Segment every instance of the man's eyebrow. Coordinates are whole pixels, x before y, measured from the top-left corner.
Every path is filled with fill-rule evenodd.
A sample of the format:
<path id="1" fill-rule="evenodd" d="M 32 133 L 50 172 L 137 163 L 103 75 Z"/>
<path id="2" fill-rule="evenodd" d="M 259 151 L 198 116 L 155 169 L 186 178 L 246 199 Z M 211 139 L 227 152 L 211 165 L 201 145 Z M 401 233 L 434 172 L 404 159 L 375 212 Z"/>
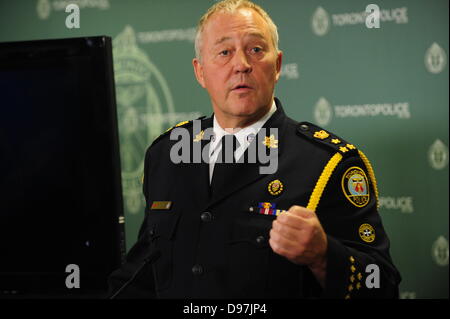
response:
<path id="1" fill-rule="evenodd" d="M 253 32 L 246 35 L 247 36 L 252 37 L 256 37 L 262 39 L 262 40 L 266 40 L 266 39 L 262 33 L 257 32 Z"/>
<path id="2" fill-rule="evenodd" d="M 214 44 L 215 46 L 220 44 L 226 41 L 231 39 L 231 37 L 229 37 L 225 36 L 221 38 L 216 41 L 215 42 Z"/>

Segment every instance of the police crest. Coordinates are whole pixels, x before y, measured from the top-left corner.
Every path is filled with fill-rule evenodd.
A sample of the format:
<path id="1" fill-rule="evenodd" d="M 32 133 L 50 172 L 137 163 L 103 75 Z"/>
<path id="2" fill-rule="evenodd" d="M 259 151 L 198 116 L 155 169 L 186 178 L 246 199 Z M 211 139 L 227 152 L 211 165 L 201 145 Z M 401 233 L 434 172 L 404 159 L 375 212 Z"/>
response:
<path id="1" fill-rule="evenodd" d="M 367 205 L 370 199 L 369 186 L 368 178 L 365 173 L 361 168 L 355 166 L 349 168 L 343 175 L 341 184 L 344 194 L 349 201 L 354 205 L 358 207 L 363 207 Z"/>
<path id="2" fill-rule="evenodd" d="M 283 187 L 284 187 L 282 182 L 281 181 L 277 179 L 272 181 L 268 184 L 268 190 L 270 194 L 274 196 L 278 195 L 283 191 Z"/>
<path id="3" fill-rule="evenodd" d="M 369 243 L 373 242 L 375 239 L 375 231 L 373 227 L 370 224 L 364 223 L 359 228 L 358 232 L 361 239 L 366 242 Z"/>

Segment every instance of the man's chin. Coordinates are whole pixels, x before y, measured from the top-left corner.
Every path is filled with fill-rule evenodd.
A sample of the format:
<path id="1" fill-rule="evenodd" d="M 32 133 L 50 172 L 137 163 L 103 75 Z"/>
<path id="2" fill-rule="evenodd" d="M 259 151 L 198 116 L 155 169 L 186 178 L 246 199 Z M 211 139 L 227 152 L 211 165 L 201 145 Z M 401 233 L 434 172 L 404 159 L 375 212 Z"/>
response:
<path id="1" fill-rule="evenodd" d="M 250 120 L 251 122 L 256 121 L 264 115 L 267 111 L 266 109 L 261 107 L 254 104 L 246 104 L 244 105 L 234 106 L 234 107 L 230 109 L 230 113 L 229 114 L 237 118 Z"/>
<path id="2" fill-rule="evenodd" d="M 262 114 L 268 111 L 269 108 L 259 101 L 250 100 L 244 101 L 246 100 L 240 100 L 242 101 L 237 101 L 235 105 L 231 106 L 231 110 L 232 108 L 237 115 L 241 116 L 257 116 L 258 114 Z"/>
<path id="3" fill-rule="evenodd" d="M 258 103 L 253 99 L 249 97 L 242 97 L 240 98 L 235 98 L 231 100 L 228 104 L 228 108 L 233 114 L 245 116 L 246 115 L 250 115 L 254 113 L 254 112 L 258 110 Z"/>
<path id="4" fill-rule="evenodd" d="M 252 117 L 257 116 L 257 114 L 261 112 L 258 108 L 252 105 L 247 106 L 246 104 L 245 106 L 237 107 L 236 107 L 231 110 L 231 114 L 234 116 L 239 117 L 244 117 L 242 118 L 248 117 Z"/>

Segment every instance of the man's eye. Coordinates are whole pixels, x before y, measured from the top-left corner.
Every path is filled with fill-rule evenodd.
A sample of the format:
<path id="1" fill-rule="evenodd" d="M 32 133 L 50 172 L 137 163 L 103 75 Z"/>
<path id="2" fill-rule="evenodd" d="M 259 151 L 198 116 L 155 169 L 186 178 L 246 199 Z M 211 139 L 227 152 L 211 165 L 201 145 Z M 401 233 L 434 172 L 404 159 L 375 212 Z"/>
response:
<path id="1" fill-rule="evenodd" d="M 252 52 L 254 53 L 258 53 L 262 51 L 262 48 L 258 47 L 254 47 L 253 49 L 252 47 Z"/>
<path id="2" fill-rule="evenodd" d="M 219 55 L 224 56 L 230 55 L 229 54 L 229 50 L 224 50 L 220 52 Z"/>

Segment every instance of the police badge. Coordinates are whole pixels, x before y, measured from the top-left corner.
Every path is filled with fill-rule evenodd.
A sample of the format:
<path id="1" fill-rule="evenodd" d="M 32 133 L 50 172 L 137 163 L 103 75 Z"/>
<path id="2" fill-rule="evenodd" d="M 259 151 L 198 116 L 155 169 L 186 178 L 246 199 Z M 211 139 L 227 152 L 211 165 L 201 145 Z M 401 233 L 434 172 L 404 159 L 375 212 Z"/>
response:
<path id="1" fill-rule="evenodd" d="M 358 207 L 363 207 L 367 205 L 369 201 L 370 197 L 369 190 L 369 185 L 367 177 L 365 173 L 361 168 L 355 166 L 349 168 L 344 174 L 342 178 L 342 187 L 344 194 L 349 201 L 354 205 Z"/>

